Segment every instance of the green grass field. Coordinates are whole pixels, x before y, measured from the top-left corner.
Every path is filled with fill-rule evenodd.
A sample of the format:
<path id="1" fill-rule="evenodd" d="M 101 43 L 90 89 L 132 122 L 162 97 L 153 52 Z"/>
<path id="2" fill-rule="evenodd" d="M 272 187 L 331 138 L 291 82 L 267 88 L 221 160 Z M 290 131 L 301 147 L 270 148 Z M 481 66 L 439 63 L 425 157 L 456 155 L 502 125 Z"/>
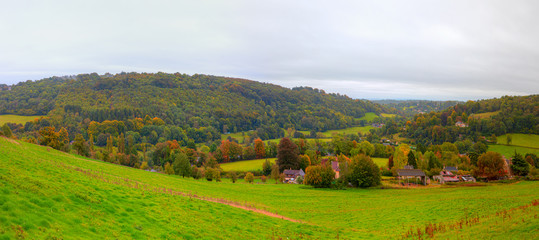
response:
<path id="1" fill-rule="evenodd" d="M 0 115 L 0 126 L 6 123 L 11 123 L 24 124 L 27 122 L 35 120 L 37 118 L 42 117 L 40 116 L 29 116 L 11 115 Z"/>
<path id="2" fill-rule="evenodd" d="M 538 239 L 539 207 L 535 206 L 516 211 L 510 211 L 526 205 L 539 198 L 539 182 L 521 182 L 513 184 L 488 184 L 482 187 L 415 188 L 409 189 L 349 189 L 345 190 L 315 189 L 304 185 L 282 184 L 252 184 L 223 182 L 219 183 L 148 172 L 87 159 L 38 146 L 0 138 L 0 239 L 34 238 L 95 239 L 276 239 L 282 238 L 301 239 L 394 239 L 403 237 L 409 230 L 430 223 L 456 224 L 466 218 L 477 217 L 477 222 L 471 225 L 438 233 L 439 239 L 453 238 L 476 239 Z M 221 204 L 197 199 L 194 194 L 200 198 L 226 200 L 276 213 L 302 222 L 292 222 Z M 173 194 L 180 192 L 187 196 Z"/>
<path id="3" fill-rule="evenodd" d="M 387 167 L 388 159 L 389 158 L 376 158 L 372 157 L 371 159 L 372 159 L 374 163 L 380 167 Z"/>
<path id="4" fill-rule="evenodd" d="M 497 145 L 488 145 L 488 151 L 492 151 L 497 152 L 507 157 L 511 157 L 513 156 L 515 151 L 520 154 L 533 153 L 537 155 L 539 155 L 539 149 L 528 148 L 524 147 L 514 146 L 501 145 L 495 144 Z"/>
<path id="5" fill-rule="evenodd" d="M 490 118 L 490 117 L 495 115 L 499 113 L 501 111 L 496 111 L 494 112 L 489 112 L 476 114 L 472 114 L 471 117 L 479 119 Z"/>
<path id="6" fill-rule="evenodd" d="M 220 164 L 221 168 L 225 171 L 241 171 L 245 172 L 250 171 L 255 171 L 262 170 L 262 166 L 266 159 L 258 159 L 254 160 L 249 160 L 239 161 L 228 163 Z M 273 163 L 275 162 L 276 158 L 269 158 L 270 162 Z"/>
<path id="7" fill-rule="evenodd" d="M 531 134 L 509 134 L 512 138 L 512 141 L 511 146 L 517 146 L 524 147 L 535 148 L 539 149 L 539 135 Z M 500 144 L 506 144 L 508 134 L 502 136 L 497 137 L 497 143 Z"/>
<path id="8" fill-rule="evenodd" d="M 387 118 L 393 118 L 397 115 L 396 114 L 392 114 L 382 113 L 381 116 Z"/>
<path id="9" fill-rule="evenodd" d="M 360 118 L 357 118 L 357 120 L 365 120 L 370 122 L 371 121 L 378 117 L 376 114 L 377 113 L 372 112 L 368 112 L 364 114 L 366 115 Z"/>

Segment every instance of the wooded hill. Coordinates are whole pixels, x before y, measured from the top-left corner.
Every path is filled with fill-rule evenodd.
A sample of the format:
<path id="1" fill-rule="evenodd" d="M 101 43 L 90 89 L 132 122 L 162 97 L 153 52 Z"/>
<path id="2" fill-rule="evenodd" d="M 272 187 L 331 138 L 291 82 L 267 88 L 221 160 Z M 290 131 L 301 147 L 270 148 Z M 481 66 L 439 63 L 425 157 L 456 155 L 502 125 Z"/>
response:
<path id="1" fill-rule="evenodd" d="M 152 118 L 157 117 L 163 120 L 166 125 L 173 125 L 187 130 L 204 128 L 204 135 L 211 134 L 210 139 L 196 139 L 197 142 L 220 139 L 220 133 L 254 130 L 259 130 L 259 135 L 262 139 L 277 138 L 283 134 L 281 128 L 291 127 L 298 130 L 321 131 L 350 127 L 358 122 L 357 118 L 364 116 L 366 112 L 381 113 L 384 107 L 369 101 L 352 99 L 343 95 L 326 93 L 322 90 L 305 87 L 290 89 L 275 85 L 240 79 L 194 74 L 196 75 L 157 73 L 153 74 L 143 73 L 122 73 L 114 75 L 99 75 L 95 73 L 66 77 L 53 77 L 35 81 L 22 82 L 12 86 L 10 91 L 0 91 L 0 114 L 37 115 L 49 115 L 56 123 L 51 124 L 68 128 L 69 137 L 81 132 L 79 124 L 85 120 L 101 122 L 105 120 L 113 120 L 124 121 L 135 118 L 143 118 L 147 115 Z"/>
<path id="2" fill-rule="evenodd" d="M 528 96 L 506 96 L 499 98 L 461 103 L 440 112 L 433 112 L 415 115 L 412 120 L 407 122 L 404 132 L 405 136 L 415 139 L 420 142 L 428 144 L 430 143 L 439 144 L 445 142 L 455 142 L 461 137 L 470 137 L 475 140 L 481 136 L 489 136 L 493 135 L 498 136 L 509 133 L 539 134 L 539 95 L 532 95 Z"/>

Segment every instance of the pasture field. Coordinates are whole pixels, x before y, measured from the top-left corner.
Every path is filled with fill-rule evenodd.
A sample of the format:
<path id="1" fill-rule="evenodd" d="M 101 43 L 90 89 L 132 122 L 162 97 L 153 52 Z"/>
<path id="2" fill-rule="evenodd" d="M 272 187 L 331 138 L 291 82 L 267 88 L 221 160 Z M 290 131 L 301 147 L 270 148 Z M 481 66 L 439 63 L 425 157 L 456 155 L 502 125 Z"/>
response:
<path id="1" fill-rule="evenodd" d="M 357 120 L 365 120 L 369 122 L 379 117 L 379 116 L 375 114 L 377 113 L 372 112 L 368 112 L 364 114 L 366 115 L 360 118 L 357 118 Z"/>
<path id="2" fill-rule="evenodd" d="M 337 130 L 331 130 L 323 132 L 322 132 L 327 138 L 331 138 L 333 134 L 337 133 L 352 134 L 356 134 L 360 131 L 363 135 L 364 134 L 368 133 L 370 129 L 373 129 L 373 127 L 369 125 L 370 126 L 357 127 L 353 127 Z"/>
<path id="3" fill-rule="evenodd" d="M 539 135 L 531 134 L 520 134 L 514 133 L 512 134 L 507 134 L 497 137 L 497 143 L 500 144 L 506 144 L 507 139 L 507 135 L 511 135 L 512 139 L 511 147 L 512 146 L 518 146 L 522 147 L 535 148 L 539 150 Z"/>
<path id="4" fill-rule="evenodd" d="M 472 217 L 479 219 L 470 226 L 466 225 L 461 229 L 449 228 L 434 235 L 440 239 L 454 238 L 455 234 L 464 239 L 493 238 L 538 239 L 539 207 L 529 205 L 539 198 L 539 182 L 520 182 L 512 184 L 487 184 L 481 187 L 451 187 L 396 189 L 348 189 L 344 190 L 318 189 L 303 185 L 281 184 L 253 184 L 222 182 L 211 182 L 149 172 L 83 158 L 35 145 L 0 138 L 0 239 L 27 238 L 43 238 L 132 239 L 160 238 L 209 239 L 268 239 L 272 238 L 311 239 L 389 239 L 402 238 L 411 229 L 431 223 L 455 224 Z M 197 199 L 203 197 L 207 199 L 219 199 L 254 207 L 300 221 L 294 222 L 272 217 L 222 204 Z M 511 224 L 499 213 L 523 206 L 531 206 L 521 213 L 513 210 Z M 499 226 L 511 226 L 506 228 L 489 228 Z"/>
<path id="5" fill-rule="evenodd" d="M 257 171 L 262 170 L 262 166 L 266 159 L 257 159 L 253 160 L 248 160 L 225 163 L 220 164 L 221 168 L 226 172 L 231 171 L 241 171 L 245 172 L 250 171 Z M 276 158 L 268 158 L 268 159 L 271 163 L 275 163 Z"/>
<path id="6" fill-rule="evenodd" d="M 490 118 L 490 117 L 495 115 L 499 113 L 501 111 L 497 111 L 493 112 L 489 112 L 476 114 L 472 114 L 471 117 L 478 119 L 481 119 Z"/>
<path id="7" fill-rule="evenodd" d="M 488 145 L 488 151 L 492 151 L 497 152 L 507 157 L 511 157 L 513 156 L 515 151 L 520 154 L 524 155 L 527 153 L 533 153 L 537 155 L 539 155 L 539 149 L 529 148 L 517 146 L 511 146 L 495 144 L 496 145 Z"/>
<path id="8" fill-rule="evenodd" d="M 395 114 L 381 113 L 381 116 L 387 118 L 393 118 L 397 115 Z"/>
<path id="9" fill-rule="evenodd" d="M 29 116 L 11 115 L 0 115 L 0 126 L 6 123 L 10 123 L 23 124 L 23 125 L 27 122 L 35 120 L 37 118 L 43 117 L 41 116 Z"/>
<path id="10" fill-rule="evenodd" d="M 387 167 L 388 159 L 389 158 L 379 158 L 371 157 L 371 158 L 375 164 L 379 167 Z"/>

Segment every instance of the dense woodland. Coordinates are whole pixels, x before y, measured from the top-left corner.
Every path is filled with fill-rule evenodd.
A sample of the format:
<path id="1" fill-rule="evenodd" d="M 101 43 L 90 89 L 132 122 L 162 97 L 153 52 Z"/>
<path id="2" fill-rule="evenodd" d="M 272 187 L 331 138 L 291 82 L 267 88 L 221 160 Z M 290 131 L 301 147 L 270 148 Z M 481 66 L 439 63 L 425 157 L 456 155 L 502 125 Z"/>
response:
<path id="1" fill-rule="evenodd" d="M 77 130 L 75 125 L 86 120 L 100 122 L 107 120 L 125 121 L 136 118 L 157 117 L 163 120 L 166 125 L 177 126 L 188 132 L 190 128 L 209 128 L 203 132 L 212 134 L 211 140 L 220 139 L 219 133 L 258 130 L 260 139 L 268 139 L 282 137 L 280 131 L 272 131 L 273 129 L 293 127 L 298 130 L 308 130 L 321 131 L 346 128 L 356 124 L 355 119 L 363 116 L 367 112 L 381 113 L 384 108 L 369 101 L 357 100 L 337 94 L 327 94 L 322 90 L 305 87 L 289 89 L 274 85 L 245 80 L 204 75 L 166 74 L 125 73 L 102 76 L 94 73 L 68 77 L 54 77 L 37 81 L 28 81 L 12 86 L 12 91 L 0 91 L 0 114 L 39 115 L 47 115 L 58 121 L 57 126 L 66 126 L 70 135 L 84 133 L 84 129 Z M 194 139 L 196 136 L 188 136 L 198 142 L 203 142 L 208 139 Z"/>
<path id="2" fill-rule="evenodd" d="M 522 133 L 539 134 L 539 96 L 507 97 L 462 103 L 420 101 L 394 102 L 391 108 L 364 100 L 357 100 L 337 94 L 327 94 L 322 90 L 305 87 L 291 89 L 247 80 L 203 75 L 127 73 L 114 75 L 85 74 L 69 77 L 54 77 L 34 82 L 29 81 L 10 86 L 0 86 L 0 114 L 47 115 L 25 124 L 4 124 L 0 134 L 113 163 L 199 178 L 204 177 L 209 180 L 220 179 L 219 163 L 258 158 L 278 157 L 277 165 L 273 166 L 267 162 L 262 171 L 254 174 L 281 178 L 284 167 L 308 169 L 310 176 L 329 176 L 328 162 L 337 161 L 347 167 L 346 181 L 356 186 L 368 187 L 379 183 L 379 173 L 390 176 L 405 165 L 412 165 L 434 176 L 445 165 L 457 166 L 466 173 L 477 172 L 483 158 L 502 159 L 487 152 L 489 140 L 505 133 Z M 334 134 L 329 141 L 318 139 L 322 131 L 377 124 L 366 134 L 359 133 Z M 412 116 L 401 108 L 417 108 L 447 108 L 442 111 L 417 114 Z M 380 170 L 375 166 L 370 157 L 388 158 L 388 165 Z M 369 184 L 357 180 L 359 172 L 369 172 L 373 177 Z M 221 141 L 221 133 L 243 132 L 241 139 L 230 138 Z M 534 166 L 538 163 L 535 155 L 521 157 L 530 165 Z M 360 118 L 370 111 L 379 116 L 370 122 Z M 308 178 L 306 183 L 320 183 L 319 179 Z M 395 113 L 390 117 L 382 117 L 380 113 Z M 404 140 L 399 145 L 395 140 L 395 135 Z M 332 183 L 347 185 L 344 180 Z M 264 140 L 281 139 L 280 143 Z M 283 149 L 289 149 L 291 153 L 282 153 Z M 298 131 L 306 131 L 311 134 L 304 134 Z M 327 187 L 327 180 L 321 186 Z"/>

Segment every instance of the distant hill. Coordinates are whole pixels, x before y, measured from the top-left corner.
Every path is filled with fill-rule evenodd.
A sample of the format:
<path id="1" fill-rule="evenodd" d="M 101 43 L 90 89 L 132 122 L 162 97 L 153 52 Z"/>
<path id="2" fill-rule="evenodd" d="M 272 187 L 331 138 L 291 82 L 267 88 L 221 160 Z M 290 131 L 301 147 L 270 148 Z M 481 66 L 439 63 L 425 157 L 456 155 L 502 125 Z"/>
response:
<path id="1" fill-rule="evenodd" d="M 67 77 L 53 77 L 35 81 L 22 82 L 12 86 L 10 91 L 0 91 L 0 114 L 37 115 L 47 115 L 57 122 L 50 123 L 60 126 L 72 125 L 67 128 L 71 136 L 78 131 L 78 124 L 85 120 L 101 122 L 105 120 L 116 120 L 123 121 L 134 118 L 155 117 L 161 118 L 167 125 L 175 125 L 187 131 L 191 128 L 197 129 L 204 127 L 206 132 L 212 134 L 211 139 L 220 139 L 219 133 L 235 132 L 262 129 L 261 133 L 268 138 L 280 137 L 281 129 L 290 127 L 300 130 L 308 130 L 321 131 L 351 127 L 368 112 L 379 114 L 386 108 L 370 101 L 353 99 L 343 95 L 326 93 L 322 90 L 305 87 L 290 89 L 276 85 L 241 79 L 195 74 L 196 75 L 156 73 L 128 73 L 100 75 L 94 73 Z"/>
<path id="2" fill-rule="evenodd" d="M 464 102 L 458 101 L 441 101 L 419 100 L 401 100 L 385 99 L 383 100 L 373 100 L 373 102 L 380 104 L 393 109 L 402 115 L 411 116 L 420 113 L 428 113 L 432 111 L 441 111 L 458 104 Z"/>

